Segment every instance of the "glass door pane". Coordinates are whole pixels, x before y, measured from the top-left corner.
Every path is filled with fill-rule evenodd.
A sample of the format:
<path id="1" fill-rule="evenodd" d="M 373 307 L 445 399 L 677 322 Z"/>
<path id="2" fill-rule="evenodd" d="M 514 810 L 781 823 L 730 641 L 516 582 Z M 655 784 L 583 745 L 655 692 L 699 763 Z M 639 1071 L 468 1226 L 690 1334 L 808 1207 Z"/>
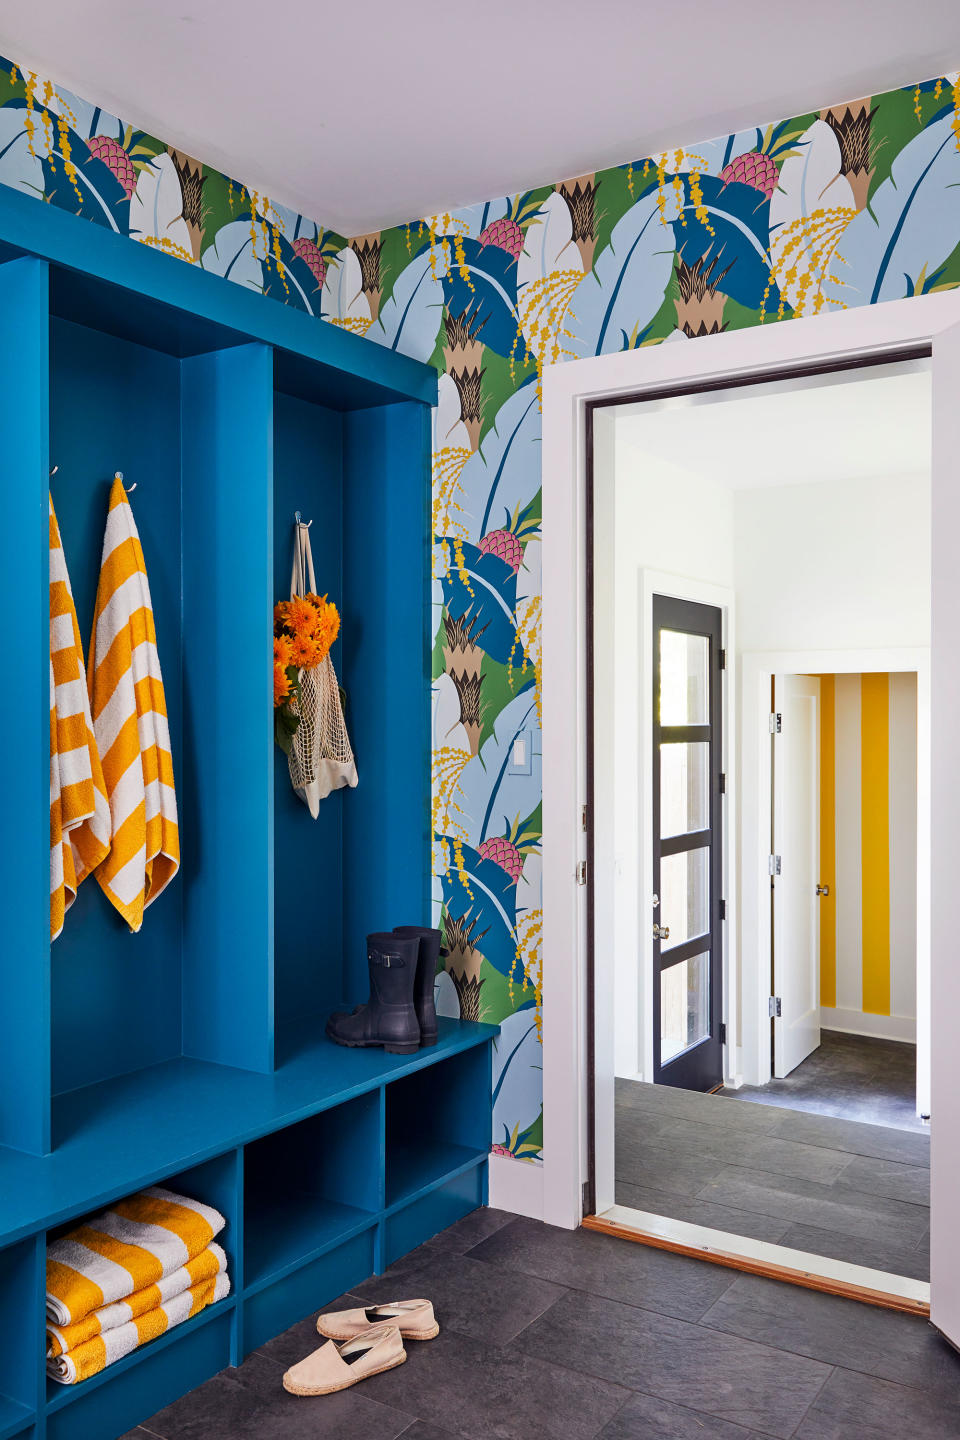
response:
<path id="1" fill-rule="evenodd" d="M 709 979 L 709 953 L 703 952 L 696 956 L 683 960 L 663 971 L 661 978 L 661 1063 L 666 1064 L 686 1049 L 709 1037 L 710 1032 Z"/>
<path id="2" fill-rule="evenodd" d="M 669 928 L 669 938 L 662 941 L 663 953 L 694 938 L 706 935 L 710 929 L 710 846 L 661 857 L 660 904 L 661 925 Z"/>
<path id="3" fill-rule="evenodd" d="M 665 726 L 703 725 L 709 723 L 710 683 L 709 667 L 710 657 L 710 642 L 708 637 L 663 629 L 660 636 L 660 724 Z"/>
<path id="4" fill-rule="evenodd" d="M 709 807 L 710 751 L 709 742 L 661 744 L 660 749 L 660 837 L 665 838 L 708 829 L 710 824 Z"/>

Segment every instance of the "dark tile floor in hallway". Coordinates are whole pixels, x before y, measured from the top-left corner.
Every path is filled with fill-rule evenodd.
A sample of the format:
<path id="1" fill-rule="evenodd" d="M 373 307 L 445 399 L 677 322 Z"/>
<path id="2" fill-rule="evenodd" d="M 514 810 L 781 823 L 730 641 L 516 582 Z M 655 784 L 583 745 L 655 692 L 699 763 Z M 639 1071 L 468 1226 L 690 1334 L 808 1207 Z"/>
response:
<path id="1" fill-rule="evenodd" d="M 895 1128 L 787 1106 L 780 1098 L 752 1104 L 725 1094 L 706 1095 L 624 1080 L 616 1080 L 615 1197 L 619 1204 L 919 1279 L 929 1279 L 929 1131 L 925 1128 Z M 874 1069 L 875 1088 L 884 1089 Z"/>
<path id="2" fill-rule="evenodd" d="M 282 1370 L 318 1344 L 312 1316 L 145 1423 L 123 1440 L 397 1440 L 711 1440 L 900 1440 L 960 1440 L 960 1359 L 924 1321 L 731 1271 L 586 1231 L 569 1232 L 484 1209 L 474 1213 L 344 1299 L 349 1305 L 424 1294 L 434 1301 L 442 1329 L 435 1342 L 408 1345 L 408 1363 L 339 1395 L 298 1400 L 282 1391 Z"/>
<path id="3" fill-rule="evenodd" d="M 823 1030 L 819 1047 L 786 1078 L 761 1087 L 746 1086 L 721 1093 L 753 1102 L 802 1110 L 917 1131 L 926 1131 L 923 1122 L 915 1115 L 916 1047 L 911 1044 Z"/>

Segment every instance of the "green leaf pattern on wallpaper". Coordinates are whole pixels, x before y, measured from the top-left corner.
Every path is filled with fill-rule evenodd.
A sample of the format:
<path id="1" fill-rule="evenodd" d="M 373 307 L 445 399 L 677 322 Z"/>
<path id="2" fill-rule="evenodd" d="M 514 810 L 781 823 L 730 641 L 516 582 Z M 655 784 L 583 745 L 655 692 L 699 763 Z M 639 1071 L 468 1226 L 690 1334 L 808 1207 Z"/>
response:
<path id="1" fill-rule="evenodd" d="M 536 1163 L 542 1155 L 542 1000 L 540 578 L 541 457 L 540 376 L 550 364 L 960 286 L 960 81 L 957 74 L 758 128 L 347 240 L 40 78 L 8 64 L 9 94 L 0 106 L 0 182 L 430 364 L 439 371 L 439 402 L 433 417 L 433 895 L 448 949 L 438 987 L 441 1011 L 502 1025 L 495 1058 L 494 1150 Z"/>

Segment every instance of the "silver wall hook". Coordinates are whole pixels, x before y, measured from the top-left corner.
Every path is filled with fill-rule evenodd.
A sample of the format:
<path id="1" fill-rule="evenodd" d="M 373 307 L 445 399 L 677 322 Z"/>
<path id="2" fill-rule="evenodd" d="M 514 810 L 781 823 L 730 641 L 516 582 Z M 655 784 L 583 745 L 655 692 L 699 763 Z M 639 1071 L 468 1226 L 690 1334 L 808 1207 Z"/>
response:
<path id="1" fill-rule="evenodd" d="M 118 469 L 115 473 L 115 479 L 120 481 L 122 485 L 124 481 L 123 472 Z M 137 482 L 132 483 L 134 484 L 125 487 L 128 495 L 134 491 L 137 487 Z"/>
<path id="2" fill-rule="evenodd" d="M 309 529 L 313 522 L 312 518 L 309 522 L 304 522 L 301 517 L 301 513 L 298 509 L 295 513 L 295 522 L 298 526 L 302 526 Z"/>
<path id="3" fill-rule="evenodd" d="M 49 472 L 49 478 L 53 478 L 59 470 L 59 465 L 56 464 L 52 466 Z"/>

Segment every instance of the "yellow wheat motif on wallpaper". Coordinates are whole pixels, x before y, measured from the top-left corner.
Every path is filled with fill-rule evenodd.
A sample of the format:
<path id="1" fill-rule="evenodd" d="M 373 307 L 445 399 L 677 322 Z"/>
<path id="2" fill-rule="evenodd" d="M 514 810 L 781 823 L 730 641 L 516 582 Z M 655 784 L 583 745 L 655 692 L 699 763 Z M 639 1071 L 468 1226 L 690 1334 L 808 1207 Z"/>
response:
<path id="1" fill-rule="evenodd" d="M 516 946 L 515 955 L 508 978 L 508 991 L 511 1004 L 514 1000 L 514 987 L 518 966 L 522 990 L 532 989 L 534 993 L 535 1017 L 538 1039 L 542 1042 L 543 957 L 542 934 L 542 909 L 526 911 L 518 920 L 515 931 Z"/>
<path id="2" fill-rule="evenodd" d="M 538 398 L 542 403 L 542 374 L 545 365 L 558 363 L 562 359 L 575 358 L 574 352 L 563 345 L 563 338 L 573 338 L 565 323 L 573 295 L 585 274 L 577 268 L 553 271 L 529 283 L 518 299 L 517 331 L 509 358 L 511 379 L 516 380 L 516 363 L 519 344 L 524 340 L 525 347 L 524 364 L 532 354 L 536 361 Z"/>
<path id="3" fill-rule="evenodd" d="M 761 307 L 761 321 L 766 317 L 766 305 L 773 283 L 779 284 L 780 296 L 777 319 L 784 319 L 786 303 L 790 304 L 796 317 L 803 316 L 812 300 L 812 313 L 819 313 L 827 301 L 839 308 L 846 308 L 844 302 L 824 295 L 823 288 L 825 282 L 842 287 L 845 282 L 830 269 L 834 262 L 843 260 L 838 248 L 844 231 L 857 212 L 853 207 L 840 206 L 818 209 L 785 225 L 773 239 L 770 272 Z"/>

